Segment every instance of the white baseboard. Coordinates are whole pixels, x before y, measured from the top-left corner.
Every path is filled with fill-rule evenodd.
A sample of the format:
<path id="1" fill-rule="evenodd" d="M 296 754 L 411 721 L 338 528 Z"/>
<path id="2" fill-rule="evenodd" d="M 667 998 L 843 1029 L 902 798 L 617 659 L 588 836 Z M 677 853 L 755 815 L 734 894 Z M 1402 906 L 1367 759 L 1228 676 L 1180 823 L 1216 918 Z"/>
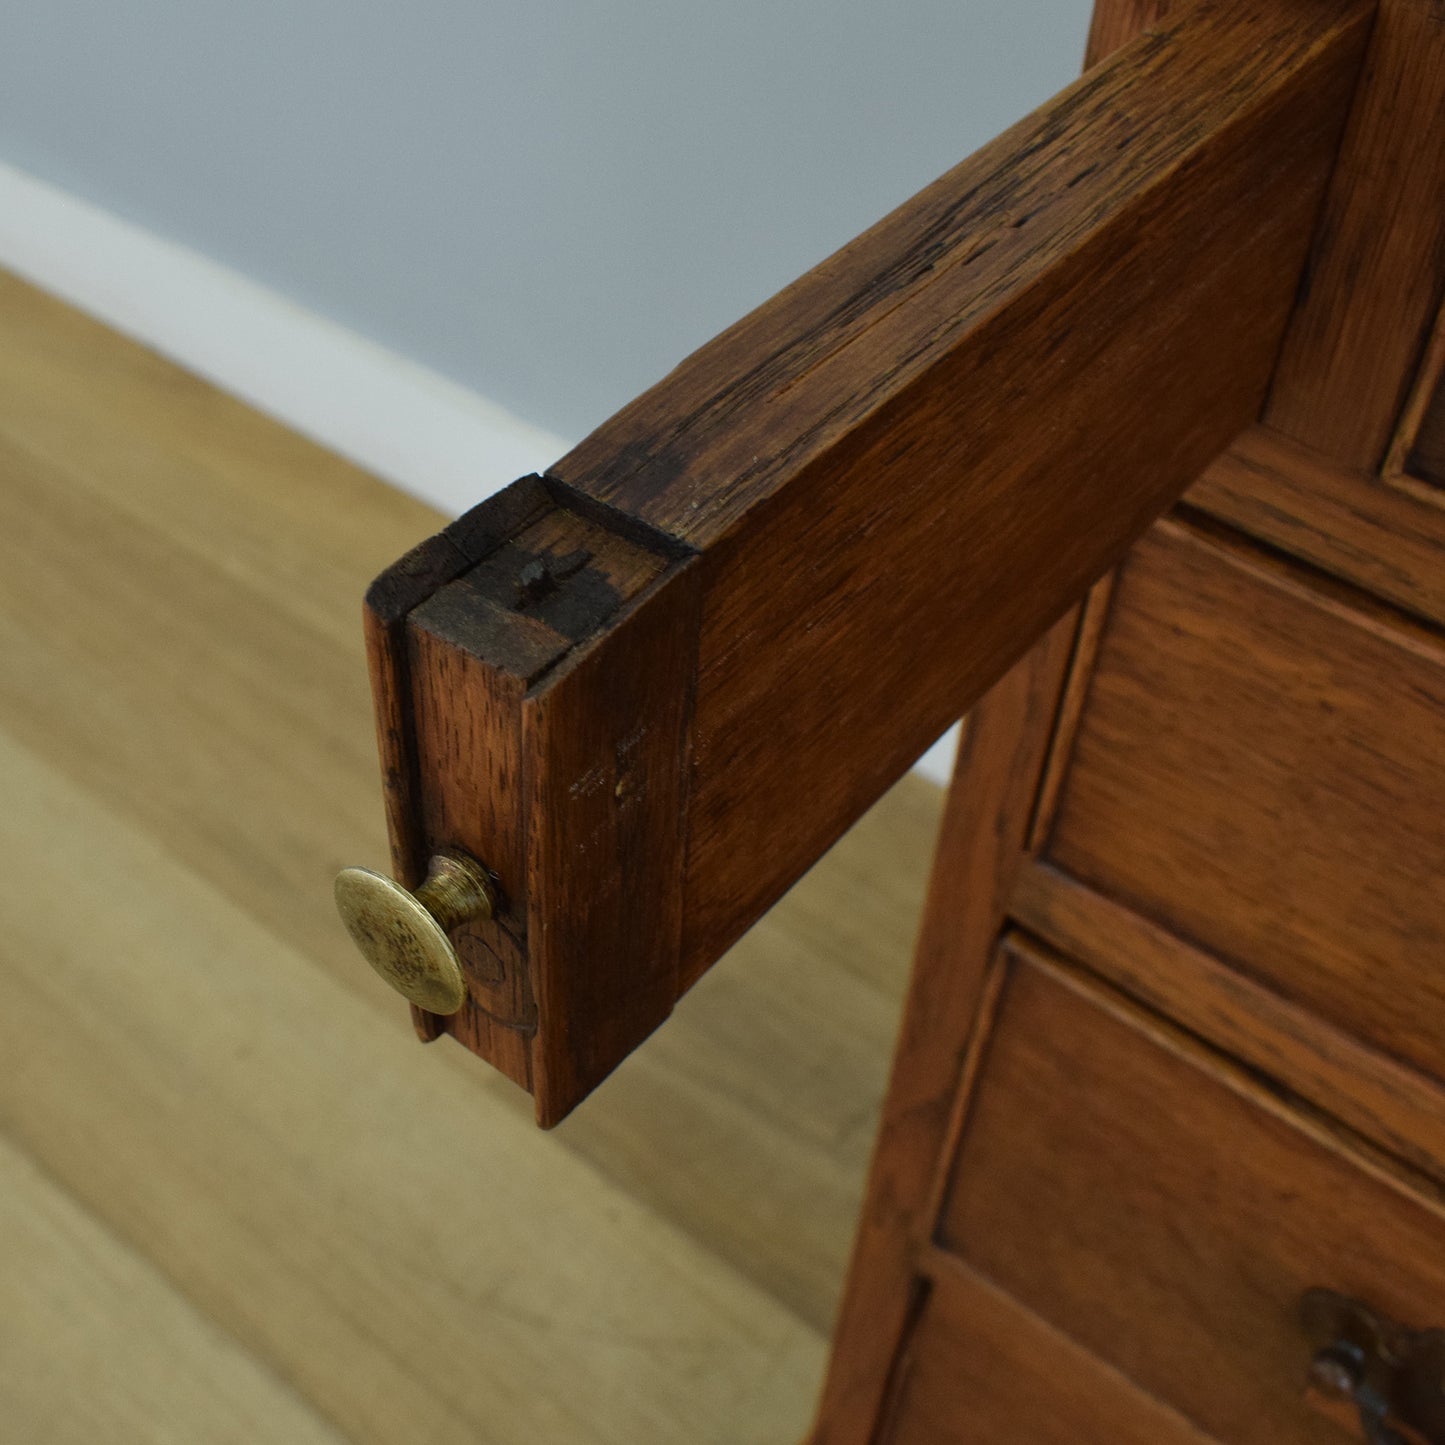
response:
<path id="1" fill-rule="evenodd" d="M 939 785 L 946 786 L 951 777 L 960 735 L 960 728 L 956 725 L 951 728 L 920 757 L 914 766 L 918 772 Z"/>
<path id="2" fill-rule="evenodd" d="M 230 269 L 0 162 L 0 263 L 402 488 L 455 515 L 521 475 L 544 469 L 568 449 L 564 440 L 521 420 L 480 395 L 297 304 Z"/>
<path id="3" fill-rule="evenodd" d="M 0 264 L 453 516 L 520 476 L 547 467 L 569 448 L 564 439 L 524 422 L 492 401 L 299 305 L 218 263 L 0 162 Z M 952 729 L 919 760 L 918 769 L 936 782 L 947 782 L 957 741 Z"/>

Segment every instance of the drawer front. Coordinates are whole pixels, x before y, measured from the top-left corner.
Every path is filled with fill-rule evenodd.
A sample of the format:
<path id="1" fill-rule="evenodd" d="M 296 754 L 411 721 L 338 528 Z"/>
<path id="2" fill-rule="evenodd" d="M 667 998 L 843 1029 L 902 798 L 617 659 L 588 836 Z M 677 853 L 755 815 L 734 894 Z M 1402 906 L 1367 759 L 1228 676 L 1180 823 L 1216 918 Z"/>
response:
<path id="1" fill-rule="evenodd" d="M 1018 947 L 1005 951 L 1009 973 L 947 1191 L 939 1238 L 952 1255 L 1209 1435 L 1233 1445 L 1311 1445 L 1352 1438 L 1306 1400 L 1303 1389 L 1313 1351 L 1297 1322 L 1298 1301 L 1306 1289 L 1323 1286 L 1363 1300 L 1409 1327 L 1445 1326 L 1445 1213 L 1355 1157 L 1198 1049 L 1159 1029 L 1100 991 Z"/>
<path id="2" fill-rule="evenodd" d="M 1437 636 L 1314 589 L 1265 558 L 1217 544 L 1168 522 L 1136 548 L 1121 573 L 1047 851 L 1057 865 L 1396 1057 L 1445 1079 L 1445 648 Z"/>
<path id="3" fill-rule="evenodd" d="M 1114 1371 L 964 1267 L 943 1269 L 932 1282 L 917 1323 L 907 1340 L 896 1370 L 893 1406 L 881 1438 L 885 1445 L 977 1445 L 983 1441 L 1030 1445 L 1201 1445 L 1202 1437 L 1183 1418 L 1133 1386 Z"/>

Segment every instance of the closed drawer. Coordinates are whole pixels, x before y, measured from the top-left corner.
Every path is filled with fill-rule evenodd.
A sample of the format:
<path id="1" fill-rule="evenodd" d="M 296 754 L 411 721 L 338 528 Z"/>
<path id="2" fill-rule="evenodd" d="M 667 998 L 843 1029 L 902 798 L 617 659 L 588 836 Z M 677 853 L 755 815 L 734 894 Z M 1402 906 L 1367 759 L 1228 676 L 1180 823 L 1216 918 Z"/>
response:
<path id="1" fill-rule="evenodd" d="M 1306 1401 L 1304 1387 L 1313 1350 L 1297 1323 L 1298 1300 L 1308 1288 L 1323 1286 L 1363 1300 L 1410 1327 L 1445 1325 L 1445 1214 L 1199 1050 L 1066 971 L 1012 944 L 1004 952 L 1008 974 L 946 1194 L 938 1239 L 949 1254 L 1213 1438 L 1241 1445 L 1311 1445 L 1352 1436 Z M 1024 1443 L 1055 1438 L 1021 1431 L 1010 1437 Z"/>
<path id="2" fill-rule="evenodd" d="M 1017 1445 L 1200 1445 L 1200 1435 L 1180 1416 L 1159 1403 L 966 1268 L 956 1265 L 938 1271 L 896 1366 L 893 1397 L 882 1445 L 976 1445 L 985 1441 Z"/>
<path id="3" fill-rule="evenodd" d="M 1402 1061 L 1445 1079 L 1445 649 L 1438 636 L 1332 590 L 1319 590 L 1262 555 L 1226 547 L 1167 522 L 1136 548 L 1121 573 L 1047 851 L 1055 864 Z"/>

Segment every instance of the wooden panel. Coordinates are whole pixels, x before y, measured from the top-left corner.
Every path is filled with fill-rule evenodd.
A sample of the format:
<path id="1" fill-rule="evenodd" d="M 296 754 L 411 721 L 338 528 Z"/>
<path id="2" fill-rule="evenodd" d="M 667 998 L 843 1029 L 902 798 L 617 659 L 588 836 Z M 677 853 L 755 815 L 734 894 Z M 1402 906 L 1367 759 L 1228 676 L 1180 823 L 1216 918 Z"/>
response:
<path id="1" fill-rule="evenodd" d="M 1123 568 L 1048 854 L 1057 864 L 1389 1053 L 1445 1077 L 1445 976 L 1437 965 L 1445 946 L 1445 832 L 1439 823 L 1445 808 L 1445 648 L 1438 636 L 1304 582 L 1263 556 L 1218 545 L 1171 522 L 1158 526 Z"/>
<path id="2" fill-rule="evenodd" d="M 1265 418 L 1272 426 L 1354 468 L 1372 472 L 1381 466 L 1445 285 L 1445 90 L 1445 6 L 1438 0 L 1382 0 L 1365 70 L 1322 218 L 1298 308 L 1289 329 Z"/>
<path id="3" fill-rule="evenodd" d="M 1186 494 L 1186 503 L 1424 618 L 1445 627 L 1445 512 L 1392 488 L 1379 487 L 1369 475 L 1333 465 L 1269 429 L 1252 428 L 1216 459 Z"/>
<path id="4" fill-rule="evenodd" d="M 685 563 L 668 577 L 668 609 L 647 608 L 644 597 L 612 626 L 605 652 L 582 653 L 568 660 L 523 710 L 527 792 L 529 946 L 540 1021 L 532 1056 L 537 1119 L 544 1128 L 556 1123 L 667 1017 L 680 991 L 677 963 L 683 908 L 682 858 L 685 845 L 687 741 L 691 696 L 674 684 L 694 671 L 698 572 Z"/>
<path id="5" fill-rule="evenodd" d="M 984 1441 L 1020 1445 L 1198 1445 L 1209 1438 L 971 1271 L 944 1257 L 936 1260 L 934 1277 L 916 1328 L 903 1348 L 893 1418 L 882 1434 L 880 1445 L 977 1445 Z"/>
<path id="6" fill-rule="evenodd" d="M 520 709 L 526 682 L 487 664 L 455 638 L 457 613 L 447 605 L 452 588 L 446 587 L 407 618 L 404 659 L 409 686 L 417 797 L 418 855 L 424 865 L 431 853 L 445 846 L 463 848 L 508 879 L 525 880 Z M 461 1014 L 428 1021 L 429 1032 L 453 1032 L 524 1088 L 531 1082 L 530 1038 L 536 1027 L 536 1009 L 525 945 L 525 883 L 502 900 L 495 918 L 473 922 L 456 931 L 455 942 L 468 979 L 468 999 Z"/>
<path id="7" fill-rule="evenodd" d="M 695 573 L 678 561 L 638 605 L 682 619 L 700 607 L 693 637 L 656 658 L 679 698 L 667 716 L 690 710 L 686 777 L 671 793 L 687 799 L 686 845 L 631 886 L 636 908 L 659 915 L 675 864 L 686 867 L 680 957 L 640 959 L 628 939 L 588 935 L 598 957 L 628 957 L 627 977 L 673 974 L 684 989 L 960 714 L 1050 627 L 1259 408 L 1361 56 L 1371 10 L 1365 0 L 1327 0 L 1301 7 L 1204 4 L 1125 49 L 682 365 L 563 460 L 547 483 L 561 507 L 669 557 L 699 553 Z M 586 913 L 588 880 L 621 876 L 626 859 L 580 854 L 586 839 L 570 835 L 528 855 L 555 870 L 544 889 L 563 918 Z M 599 679 L 628 646 L 612 623 L 568 654 L 596 653 Z M 532 958 L 541 1050 L 549 1032 L 599 1029 L 599 1018 L 548 1018 Z M 603 726 L 615 747 L 633 727 L 619 696 Z M 572 661 L 530 684 L 527 707 L 537 706 Z M 561 798 L 533 801 L 537 817 L 567 810 Z M 526 777 L 561 777 L 523 758 Z"/>
<path id="8" fill-rule="evenodd" d="M 1312 1350 L 1295 1323 L 1296 1301 L 1308 1286 L 1329 1286 L 1372 1302 L 1409 1325 L 1437 1326 L 1445 1296 L 1445 1212 L 1350 1155 L 1223 1065 L 1018 947 L 975 1096 L 942 1227 L 942 1242 L 968 1264 L 1207 1432 L 1232 1445 L 1314 1445 L 1351 1436 L 1326 1423 L 1302 1397 Z"/>
<path id="9" fill-rule="evenodd" d="M 1326 1111 L 1414 1167 L 1445 1182 L 1445 1088 L 1357 1039 L 1148 920 L 1047 865 L 1038 862 L 1022 871 L 1008 903 L 1010 915 L 1047 943 L 1110 979 L 1131 994 L 1271 1079 L 1291 1093 Z"/>
<path id="10" fill-rule="evenodd" d="M 986 976 L 1006 903 L 1019 867 L 1076 628 L 1071 617 L 1058 624 L 982 701 L 966 721 L 944 820 L 885 1108 L 814 1437 L 815 1445 L 858 1445 L 871 1440 L 893 1356 L 912 1296 L 916 1243 L 929 1233 L 936 1208 L 934 1190 L 960 1079 L 971 1066 L 966 1052 L 980 1014 L 988 1014 Z"/>

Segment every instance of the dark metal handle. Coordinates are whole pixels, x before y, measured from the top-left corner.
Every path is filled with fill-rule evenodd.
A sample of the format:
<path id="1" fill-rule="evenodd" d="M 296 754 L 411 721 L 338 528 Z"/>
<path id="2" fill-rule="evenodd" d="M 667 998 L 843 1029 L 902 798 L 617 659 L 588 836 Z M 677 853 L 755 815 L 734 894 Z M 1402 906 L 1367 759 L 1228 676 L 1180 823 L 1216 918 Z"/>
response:
<path id="1" fill-rule="evenodd" d="M 1413 1330 L 1400 1325 L 1362 1303 L 1327 1289 L 1312 1289 L 1300 1299 L 1300 1318 L 1307 1334 L 1319 1348 L 1311 1364 L 1311 1380 L 1328 1395 L 1353 1402 L 1359 1413 L 1362 1430 L 1370 1445 L 1410 1445 L 1417 1440 L 1429 1445 L 1445 1445 L 1445 1330 Z M 1413 1432 L 1408 1438 L 1401 1430 Z"/>
<path id="2" fill-rule="evenodd" d="M 1338 1340 L 1320 1350 L 1311 1363 L 1311 1379 L 1323 1392 L 1335 1398 L 1351 1400 L 1358 1410 L 1363 1432 L 1370 1445 L 1408 1445 L 1404 1438 L 1388 1424 L 1390 1404 L 1371 1379 L 1370 1363 L 1361 1349 L 1350 1342 Z"/>

